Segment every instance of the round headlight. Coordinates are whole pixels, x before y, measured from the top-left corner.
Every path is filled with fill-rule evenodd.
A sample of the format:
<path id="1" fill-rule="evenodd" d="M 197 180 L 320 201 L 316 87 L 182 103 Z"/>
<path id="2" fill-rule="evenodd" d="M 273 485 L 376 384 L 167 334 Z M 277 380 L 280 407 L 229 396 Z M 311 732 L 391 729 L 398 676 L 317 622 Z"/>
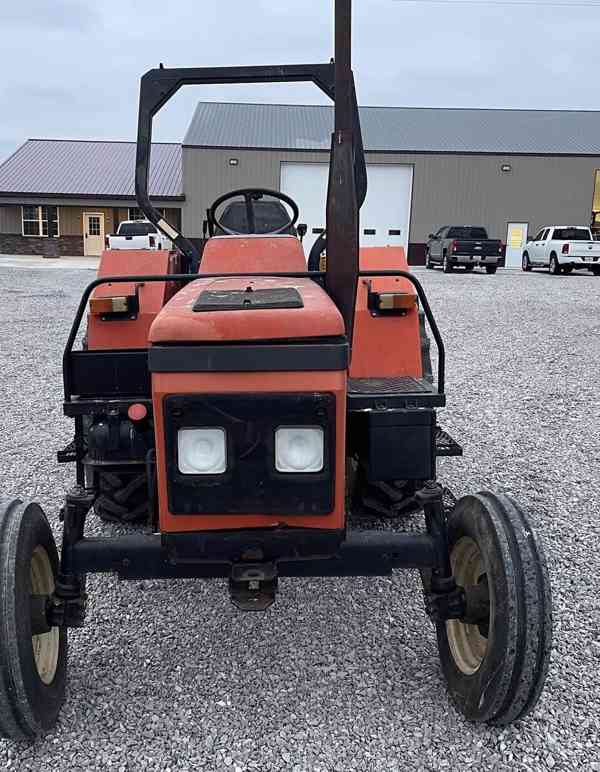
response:
<path id="1" fill-rule="evenodd" d="M 226 434 L 224 428 L 189 428 L 178 430 L 178 463 L 179 471 L 183 474 L 220 474 L 226 471 L 227 465 L 226 442 Z"/>
<path id="2" fill-rule="evenodd" d="M 277 471 L 282 472 L 309 473 L 322 471 L 324 464 L 324 433 L 322 427 L 307 427 L 279 427 L 275 433 L 275 463 Z"/>

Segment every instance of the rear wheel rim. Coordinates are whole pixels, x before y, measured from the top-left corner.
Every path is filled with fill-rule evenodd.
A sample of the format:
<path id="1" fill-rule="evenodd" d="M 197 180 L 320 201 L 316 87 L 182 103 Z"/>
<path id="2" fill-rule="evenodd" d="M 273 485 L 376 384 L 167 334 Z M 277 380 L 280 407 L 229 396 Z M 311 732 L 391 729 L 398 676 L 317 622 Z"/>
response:
<path id="1" fill-rule="evenodd" d="M 49 632 L 32 636 L 32 645 L 35 664 L 39 677 L 44 684 L 50 685 L 55 678 L 58 666 L 60 643 L 60 632 L 58 627 L 53 627 Z M 43 595 L 50 596 L 54 590 L 54 574 L 48 553 L 43 546 L 38 545 L 33 552 L 30 564 L 31 593 L 35 595 Z"/>
<path id="2" fill-rule="evenodd" d="M 485 658 L 488 647 L 488 637 L 482 633 L 480 625 L 465 623 L 459 620 L 447 620 L 446 625 L 448 642 L 453 659 L 460 671 L 466 675 L 472 675 L 479 669 Z M 481 551 L 475 540 L 470 537 L 465 536 L 460 538 L 452 548 L 451 555 L 451 560 L 453 572 L 457 585 L 464 587 L 479 584 L 486 579 L 486 572 Z"/>

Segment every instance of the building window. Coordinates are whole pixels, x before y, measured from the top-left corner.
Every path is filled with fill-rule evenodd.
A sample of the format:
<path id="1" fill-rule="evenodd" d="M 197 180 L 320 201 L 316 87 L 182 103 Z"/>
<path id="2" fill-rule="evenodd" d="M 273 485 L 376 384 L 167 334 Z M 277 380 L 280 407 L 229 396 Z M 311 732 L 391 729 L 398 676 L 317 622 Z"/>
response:
<path id="1" fill-rule="evenodd" d="M 143 220 L 147 219 L 145 215 L 139 208 L 135 207 L 130 207 L 128 210 L 128 220 L 133 221 Z M 165 216 L 164 212 L 164 208 L 158 208 L 157 210 L 162 218 Z"/>
<path id="2" fill-rule="evenodd" d="M 58 207 L 54 206 L 36 206 L 28 205 L 22 207 L 22 232 L 24 236 L 30 236 L 55 237 L 59 236 L 59 220 Z"/>

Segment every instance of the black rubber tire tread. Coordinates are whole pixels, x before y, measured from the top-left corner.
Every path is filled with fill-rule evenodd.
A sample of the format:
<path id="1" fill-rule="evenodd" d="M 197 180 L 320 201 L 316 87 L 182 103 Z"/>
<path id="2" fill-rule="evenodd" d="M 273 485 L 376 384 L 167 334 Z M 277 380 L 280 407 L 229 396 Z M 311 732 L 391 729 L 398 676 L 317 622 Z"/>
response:
<path id="1" fill-rule="evenodd" d="M 487 554 L 482 555 L 495 569 L 498 618 L 491 623 L 488 653 L 477 672 L 468 677 L 456 667 L 449 649 L 445 623 L 438 624 L 437 629 L 442 668 L 447 679 L 450 693 L 459 710 L 470 720 L 498 725 L 505 725 L 522 718 L 533 709 L 541 694 L 548 670 L 552 641 L 552 616 L 550 583 L 545 558 L 525 515 L 513 499 L 507 496 L 483 492 L 473 496 L 467 496 L 459 501 L 449 520 L 449 535 L 451 545 L 463 534 L 479 539 L 480 550 L 487 543 Z"/>
<path id="2" fill-rule="evenodd" d="M 485 266 L 485 269 L 487 274 L 492 275 L 496 273 L 497 271 L 497 266 L 495 265 L 491 265 L 489 266 Z"/>
<path id="3" fill-rule="evenodd" d="M 553 275 L 561 275 L 561 268 L 557 257 L 555 253 L 550 254 L 549 267 L 549 272 Z M 554 269 L 553 266 L 553 260 L 554 262 Z"/>
<path id="4" fill-rule="evenodd" d="M 523 254 L 522 263 L 522 270 L 525 272 L 530 272 L 532 271 L 532 267 L 530 259 L 528 254 L 527 252 Z"/>
<path id="5" fill-rule="evenodd" d="M 444 273 L 452 273 L 453 269 L 453 267 L 449 260 L 448 261 L 447 255 L 444 255 L 442 261 L 442 269 Z"/>
<path id="6" fill-rule="evenodd" d="M 31 639 L 31 621 L 27 612 L 30 587 L 30 564 L 33 551 L 38 544 L 45 548 L 56 576 L 59 562 L 55 543 L 50 526 L 41 508 L 33 502 L 23 502 L 17 499 L 10 502 L 0 501 L 0 732 L 3 736 L 17 740 L 32 739 L 54 726 L 65 696 L 67 664 L 67 634 L 65 629 L 60 630 L 57 670 L 52 683 L 47 685 L 42 682 L 36 668 Z"/>
<path id="7" fill-rule="evenodd" d="M 120 475 L 112 472 L 101 471 L 97 473 L 97 482 L 99 494 L 94 503 L 94 512 L 103 520 L 109 522 L 133 523 L 147 521 L 149 514 L 148 487 L 146 471 Z"/>
<path id="8" fill-rule="evenodd" d="M 428 250 L 425 254 L 425 268 L 428 269 L 434 269 L 434 266 L 432 262 Z"/>

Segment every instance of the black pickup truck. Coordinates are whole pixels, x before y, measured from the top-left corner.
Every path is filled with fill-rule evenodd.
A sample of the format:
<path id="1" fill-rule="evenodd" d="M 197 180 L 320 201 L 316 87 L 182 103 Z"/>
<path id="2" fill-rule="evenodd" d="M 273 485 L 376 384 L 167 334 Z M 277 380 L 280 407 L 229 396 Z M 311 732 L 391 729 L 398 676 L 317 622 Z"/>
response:
<path id="1" fill-rule="evenodd" d="M 489 239 L 485 228 L 478 226 L 443 226 L 434 234 L 429 234 L 429 240 L 426 245 L 425 261 L 426 267 L 432 269 L 437 265 L 442 265 L 444 273 L 449 273 L 457 266 L 464 267 L 466 271 L 471 271 L 477 266 L 484 267 L 488 274 L 496 273 L 498 261 L 502 254 L 502 244 L 500 240 Z"/>

